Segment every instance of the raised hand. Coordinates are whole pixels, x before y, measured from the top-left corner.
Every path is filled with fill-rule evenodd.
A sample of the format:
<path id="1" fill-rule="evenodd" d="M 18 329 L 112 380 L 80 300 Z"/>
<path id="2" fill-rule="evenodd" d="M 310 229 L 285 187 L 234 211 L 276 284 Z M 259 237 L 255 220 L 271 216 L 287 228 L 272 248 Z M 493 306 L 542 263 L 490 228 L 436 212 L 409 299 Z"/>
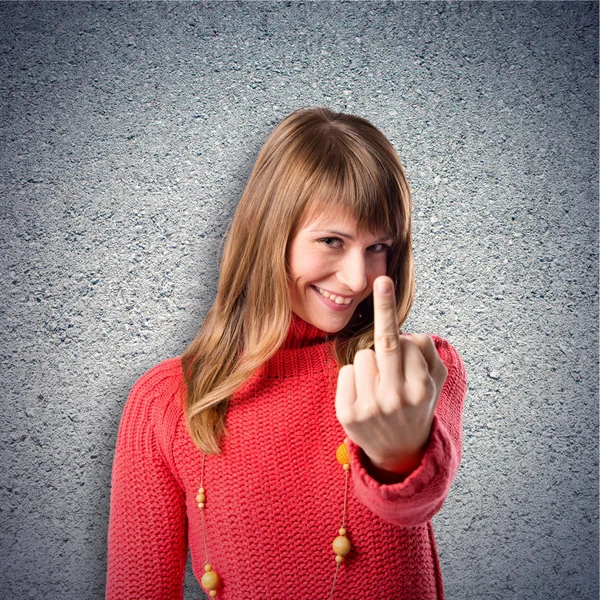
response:
<path id="1" fill-rule="evenodd" d="M 389 276 L 379 276 L 374 283 L 374 332 L 375 350 L 365 349 L 357 351 L 353 364 L 343 366 L 339 371 L 335 401 L 336 415 L 349 438 L 361 447 L 376 468 L 395 473 L 409 473 L 420 464 L 430 433 L 435 408 L 447 375 L 447 369 L 440 357 L 430 336 L 423 334 L 407 336 L 399 334 L 393 284 Z"/>

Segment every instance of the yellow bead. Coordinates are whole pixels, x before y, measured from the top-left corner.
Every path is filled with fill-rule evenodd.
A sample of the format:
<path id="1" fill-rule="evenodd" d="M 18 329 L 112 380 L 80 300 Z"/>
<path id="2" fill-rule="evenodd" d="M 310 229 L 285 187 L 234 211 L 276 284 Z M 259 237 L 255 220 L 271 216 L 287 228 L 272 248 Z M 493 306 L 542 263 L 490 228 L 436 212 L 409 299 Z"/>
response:
<path id="1" fill-rule="evenodd" d="M 196 500 L 198 503 L 202 503 L 205 502 L 206 498 L 205 494 L 201 493 L 200 493 L 196 496 Z"/>
<path id="2" fill-rule="evenodd" d="M 350 464 L 344 464 L 343 467 L 344 470 L 347 471 L 350 469 Z"/>
<path id="3" fill-rule="evenodd" d="M 198 494 L 199 493 L 205 493 L 205 489 L 204 487 L 200 487 L 199 490 Z"/>
<path id="4" fill-rule="evenodd" d="M 335 559 L 337 563 L 342 563 L 344 559 L 344 557 L 340 555 L 336 555 Z"/>
<path id="5" fill-rule="evenodd" d="M 201 509 L 203 509 L 205 505 L 204 503 L 198 503 L 198 507 Z"/>
<path id="6" fill-rule="evenodd" d="M 212 570 L 212 565 L 211 567 L 210 563 L 206 563 L 204 567 L 207 572 Z"/>
<path id="7" fill-rule="evenodd" d="M 209 593 L 209 596 L 214 597 L 212 598 L 216 597 L 217 593 L 215 590 L 211 590 Z"/>
<path id="8" fill-rule="evenodd" d="M 213 571 L 206 571 L 203 575 L 201 579 L 201 583 L 204 588 L 208 590 L 213 590 L 220 584 L 220 579 L 217 573 Z"/>
<path id="9" fill-rule="evenodd" d="M 349 463 L 349 453 L 347 447 L 345 443 L 342 443 L 337 449 L 336 453 L 336 457 L 339 463 L 343 465 L 347 463 Z"/>
<path id="10" fill-rule="evenodd" d="M 350 551 L 351 547 L 350 542 L 347 537 L 341 535 L 336 537 L 332 544 L 334 552 L 338 555 L 344 556 Z"/>
<path id="11" fill-rule="evenodd" d="M 345 528 L 341 527 L 338 532 L 340 536 L 342 536 L 346 535 L 347 532 Z"/>

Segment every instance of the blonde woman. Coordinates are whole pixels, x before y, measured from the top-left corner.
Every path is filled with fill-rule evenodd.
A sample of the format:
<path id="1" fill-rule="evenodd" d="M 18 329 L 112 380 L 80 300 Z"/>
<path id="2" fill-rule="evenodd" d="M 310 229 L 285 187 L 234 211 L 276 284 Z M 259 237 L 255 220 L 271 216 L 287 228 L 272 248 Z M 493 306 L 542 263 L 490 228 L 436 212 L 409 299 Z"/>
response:
<path id="1" fill-rule="evenodd" d="M 407 334 L 400 331 L 413 304 L 415 287 L 411 238 L 411 194 L 401 162 L 387 138 L 365 118 L 320 108 L 295 110 L 275 128 L 260 151 L 226 238 L 216 298 L 194 340 L 182 355 L 162 361 L 140 377 L 133 386 L 122 417 L 113 465 L 106 597 L 112 599 L 182 599 L 186 557 L 190 549 L 194 574 L 210 599 L 362 600 L 366 598 L 431 600 L 445 597 L 431 519 L 443 505 L 461 459 L 461 422 L 467 383 L 463 361 L 450 343 L 437 335 Z"/>

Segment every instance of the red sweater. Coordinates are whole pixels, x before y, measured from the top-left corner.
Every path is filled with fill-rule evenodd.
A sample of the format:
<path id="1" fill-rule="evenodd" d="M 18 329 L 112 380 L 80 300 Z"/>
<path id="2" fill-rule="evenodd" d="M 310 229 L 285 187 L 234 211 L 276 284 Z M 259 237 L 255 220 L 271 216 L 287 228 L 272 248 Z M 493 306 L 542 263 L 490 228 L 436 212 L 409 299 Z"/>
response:
<path id="1" fill-rule="evenodd" d="M 346 474 L 336 459 L 336 450 L 346 435 L 335 414 L 334 398 L 338 371 L 324 332 L 294 315 L 285 344 L 231 399 L 226 422 L 229 435 L 223 438 L 222 455 L 206 457 L 204 483 L 207 495 L 205 517 L 210 564 L 222 579 L 216 597 L 220 600 L 328 600 L 337 563 L 331 544 L 341 528 Z M 201 481 L 202 455 L 188 435 L 177 389 L 182 377 L 180 357 L 164 360 L 141 376 L 132 387 L 123 412 L 113 464 L 108 548 L 107 599 L 182 599 L 188 544 L 196 578 L 201 581 L 205 559 L 201 514 L 196 498 Z M 381 484 L 369 475 L 365 453 L 349 439 L 350 468 L 345 526 L 352 546 L 337 573 L 333 600 L 363 600 L 370 597 L 386 600 L 438 600 L 444 598 L 441 572 L 431 520 L 442 506 L 460 462 L 462 410 L 467 387 L 463 360 L 445 339 L 432 335 L 439 355 L 448 368 L 448 376 L 437 404 L 427 449 L 420 465 L 402 483 Z"/>

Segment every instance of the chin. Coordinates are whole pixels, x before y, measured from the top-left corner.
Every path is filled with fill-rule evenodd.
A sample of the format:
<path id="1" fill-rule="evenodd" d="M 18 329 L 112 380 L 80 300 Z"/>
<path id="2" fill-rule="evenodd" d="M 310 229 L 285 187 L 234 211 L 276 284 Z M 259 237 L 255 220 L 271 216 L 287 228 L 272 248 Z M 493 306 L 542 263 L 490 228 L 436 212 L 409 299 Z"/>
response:
<path id="1" fill-rule="evenodd" d="M 320 321 L 318 320 L 314 320 L 314 325 L 318 328 L 329 333 L 336 333 L 344 329 L 352 319 L 352 315 L 348 319 L 342 320 L 337 320 L 333 319 L 327 320 L 325 319 Z"/>
<path id="2" fill-rule="evenodd" d="M 331 325 L 323 327 L 320 327 L 317 325 L 318 328 L 329 333 L 337 333 L 343 329 L 347 325 L 345 324 L 341 326 L 333 326 Z"/>

